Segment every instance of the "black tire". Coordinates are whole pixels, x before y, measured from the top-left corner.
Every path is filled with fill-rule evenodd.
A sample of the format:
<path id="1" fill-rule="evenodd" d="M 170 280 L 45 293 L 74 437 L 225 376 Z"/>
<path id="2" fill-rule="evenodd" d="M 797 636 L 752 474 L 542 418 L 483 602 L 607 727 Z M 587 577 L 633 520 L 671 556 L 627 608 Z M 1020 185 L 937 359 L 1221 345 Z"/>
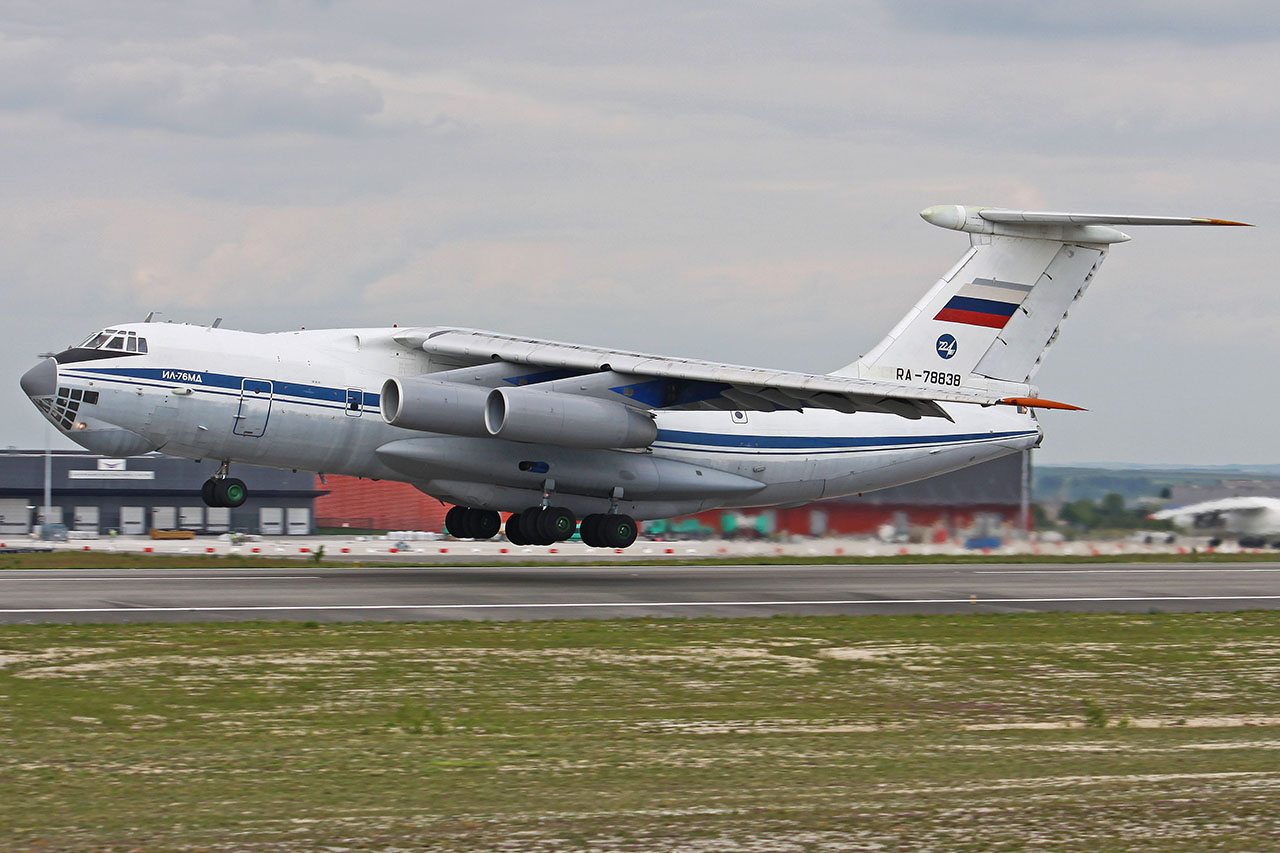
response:
<path id="1" fill-rule="evenodd" d="M 501 518 L 497 512 L 475 509 L 468 511 L 469 523 L 469 530 L 474 538 L 480 540 L 490 540 L 498 533 L 501 526 Z"/>
<path id="2" fill-rule="evenodd" d="M 548 507 L 539 514 L 538 526 L 541 539 L 548 540 L 547 544 L 569 539 L 577 529 L 577 522 L 572 512 L 565 507 Z"/>
<path id="3" fill-rule="evenodd" d="M 214 507 L 219 505 L 216 500 L 215 488 L 217 484 L 215 480 L 209 479 L 202 484 L 201 493 L 202 500 L 206 506 Z"/>
<path id="4" fill-rule="evenodd" d="M 513 513 L 508 518 L 506 522 L 505 529 L 507 538 L 513 545 L 522 546 L 531 544 L 527 538 L 523 535 L 521 527 L 521 513 Z"/>
<path id="5" fill-rule="evenodd" d="M 600 514 L 589 514 L 582 519 L 580 526 L 580 536 L 583 543 L 589 547 L 597 548 L 603 546 L 599 533 L 600 522 L 605 517 Z"/>
<path id="6" fill-rule="evenodd" d="M 604 516 L 599 526 L 599 531 L 605 547 L 626 548 L 634 543 L 638 532 L 636 523 L 631 517 L 619 514 L 611 514 Z"/>
<path id="7" fill-rule="evenodd" d="M 446 513 L 445 522 L 446 531 L 455 538 L 466 538 L 464 534 L 466 528 L 465 519 L 468 511 L 466 507 L 454 506 Z"/>
<path id="8" fill-rule="evenodd" d="M 248 496 L 248 491 L 243 481 L 237 478 L 224 478 L 220 480 L 215 480 L 213 492 L 217 506 L 231 508 L 239 507 L 244 504 Z"/>
<path id="9" fill-rule="evenodd" d="M 520 513 L 520 531 L 527 544 L 536 545 L 548 545 L 550 541 L 544 542 L 539 523 L 541 518 L 542 508 L 534 506 L 526 509 Z"/>

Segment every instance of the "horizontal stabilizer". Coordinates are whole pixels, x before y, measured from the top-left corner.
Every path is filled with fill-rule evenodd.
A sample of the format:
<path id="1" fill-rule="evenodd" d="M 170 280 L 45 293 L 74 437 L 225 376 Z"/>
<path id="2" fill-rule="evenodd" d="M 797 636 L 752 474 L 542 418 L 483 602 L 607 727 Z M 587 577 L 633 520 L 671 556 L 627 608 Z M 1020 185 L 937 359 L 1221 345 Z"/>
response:
<path id="1" fill-rule="evenodd" d="M 1158 225 L 1208 225 L 1252 227 L 1249 223 L 1209 218 L 1096 214 L 1027 211 L 996 208 L 980 208 L 977 215 L 989 222 L 1043 224 Z"/>

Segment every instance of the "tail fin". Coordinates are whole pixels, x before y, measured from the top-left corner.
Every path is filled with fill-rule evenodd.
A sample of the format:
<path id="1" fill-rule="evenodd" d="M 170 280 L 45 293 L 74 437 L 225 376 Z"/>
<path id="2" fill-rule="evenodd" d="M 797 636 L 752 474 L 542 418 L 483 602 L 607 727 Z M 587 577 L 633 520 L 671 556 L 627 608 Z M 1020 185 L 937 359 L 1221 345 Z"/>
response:
<path id="1" fill-rule="evenodd" d="M 949 205 L 929 207 L 920 215 L 934 225 L 971 233 L 971 248 L 873 350 L 835 374 L 934 385 L 938 375 L 948 378 L 946 383 L 988 388 L 1005 383 L 1030 383 L 1071 305 L 1083 295 L 1112 244 L 1131 239 L 1112 225 L 1245 225 L 1225 220 L 1053 213 Z"/>

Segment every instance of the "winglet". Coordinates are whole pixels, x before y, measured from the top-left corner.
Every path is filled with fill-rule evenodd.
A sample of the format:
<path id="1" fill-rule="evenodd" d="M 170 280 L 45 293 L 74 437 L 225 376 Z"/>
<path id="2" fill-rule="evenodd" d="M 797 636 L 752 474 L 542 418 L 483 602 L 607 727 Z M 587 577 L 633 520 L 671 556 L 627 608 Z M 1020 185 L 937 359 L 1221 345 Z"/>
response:
<path id="1" fill-rule="evenodd" d="M 998 404 L 1010 405 L 1028 408 L 1038 408 L 1077 411 L 1087 411 L 1087 409 L 1069 404 L 1040 398 L 1020 397 L 1011 397 L 999 400 Z"/>

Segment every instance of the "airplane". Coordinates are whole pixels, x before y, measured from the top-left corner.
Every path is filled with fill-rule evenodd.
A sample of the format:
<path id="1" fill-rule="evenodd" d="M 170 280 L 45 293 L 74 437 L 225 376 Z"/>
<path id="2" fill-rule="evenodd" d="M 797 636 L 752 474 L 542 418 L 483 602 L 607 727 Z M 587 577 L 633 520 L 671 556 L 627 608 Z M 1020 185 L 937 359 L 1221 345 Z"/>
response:
<path id="1" fill-rule="evenodd" d="M 1280 548 L 1280 498 L 1257 496 L 1225 498 L 1160 510 L 1150 515 L 1153 520 L 1170 520 L 1176 527 L 1213 538 L 1212 544 L 1218 545 L 1225 536 L 1237 535 L 1240 546 L 1248 548 L 1263 548 L 1270 540 L 1272 548 Z"/>
<path id="2" fill-rule="evenodd" d="M 942 204 L 921 211 L 927 223 L 969 234 L 970 247 L 875 348 L 828 375 L 785 371 L 638 353 L 451 326 L 328 329 L 259 333 L 167 322 L 115 324 L 37 364 L 22 376 L 20 386 L 49 421 L 77 444 L 103 455 L 124 456 L 155 452 L 220 463 L 201 491 L 209 506 L 240 506 L 248 495 L 243 481 L 229 475 L 233 462 L 406 482 L 449 504 L 446 529 L 458 538 L 487 539 L 499 534 L 506 511 L 505 535 L 516 545 L 549 545 L 578 533 L 589 547 L 626 548 L 635 541 L 638 520 L 667 518 L 716 508 L 798 504 L 908 483 L 1038 446 L 1043 436 L 1034 410 L 1080 408 L 1042 398 L 1031 381 L 1068 310 L 1084 293 L 1112 245 L 1131 238 L 1115 226 L 1229 226 L 1247 223 L 1198 218 L 1057 213 Z"/>

